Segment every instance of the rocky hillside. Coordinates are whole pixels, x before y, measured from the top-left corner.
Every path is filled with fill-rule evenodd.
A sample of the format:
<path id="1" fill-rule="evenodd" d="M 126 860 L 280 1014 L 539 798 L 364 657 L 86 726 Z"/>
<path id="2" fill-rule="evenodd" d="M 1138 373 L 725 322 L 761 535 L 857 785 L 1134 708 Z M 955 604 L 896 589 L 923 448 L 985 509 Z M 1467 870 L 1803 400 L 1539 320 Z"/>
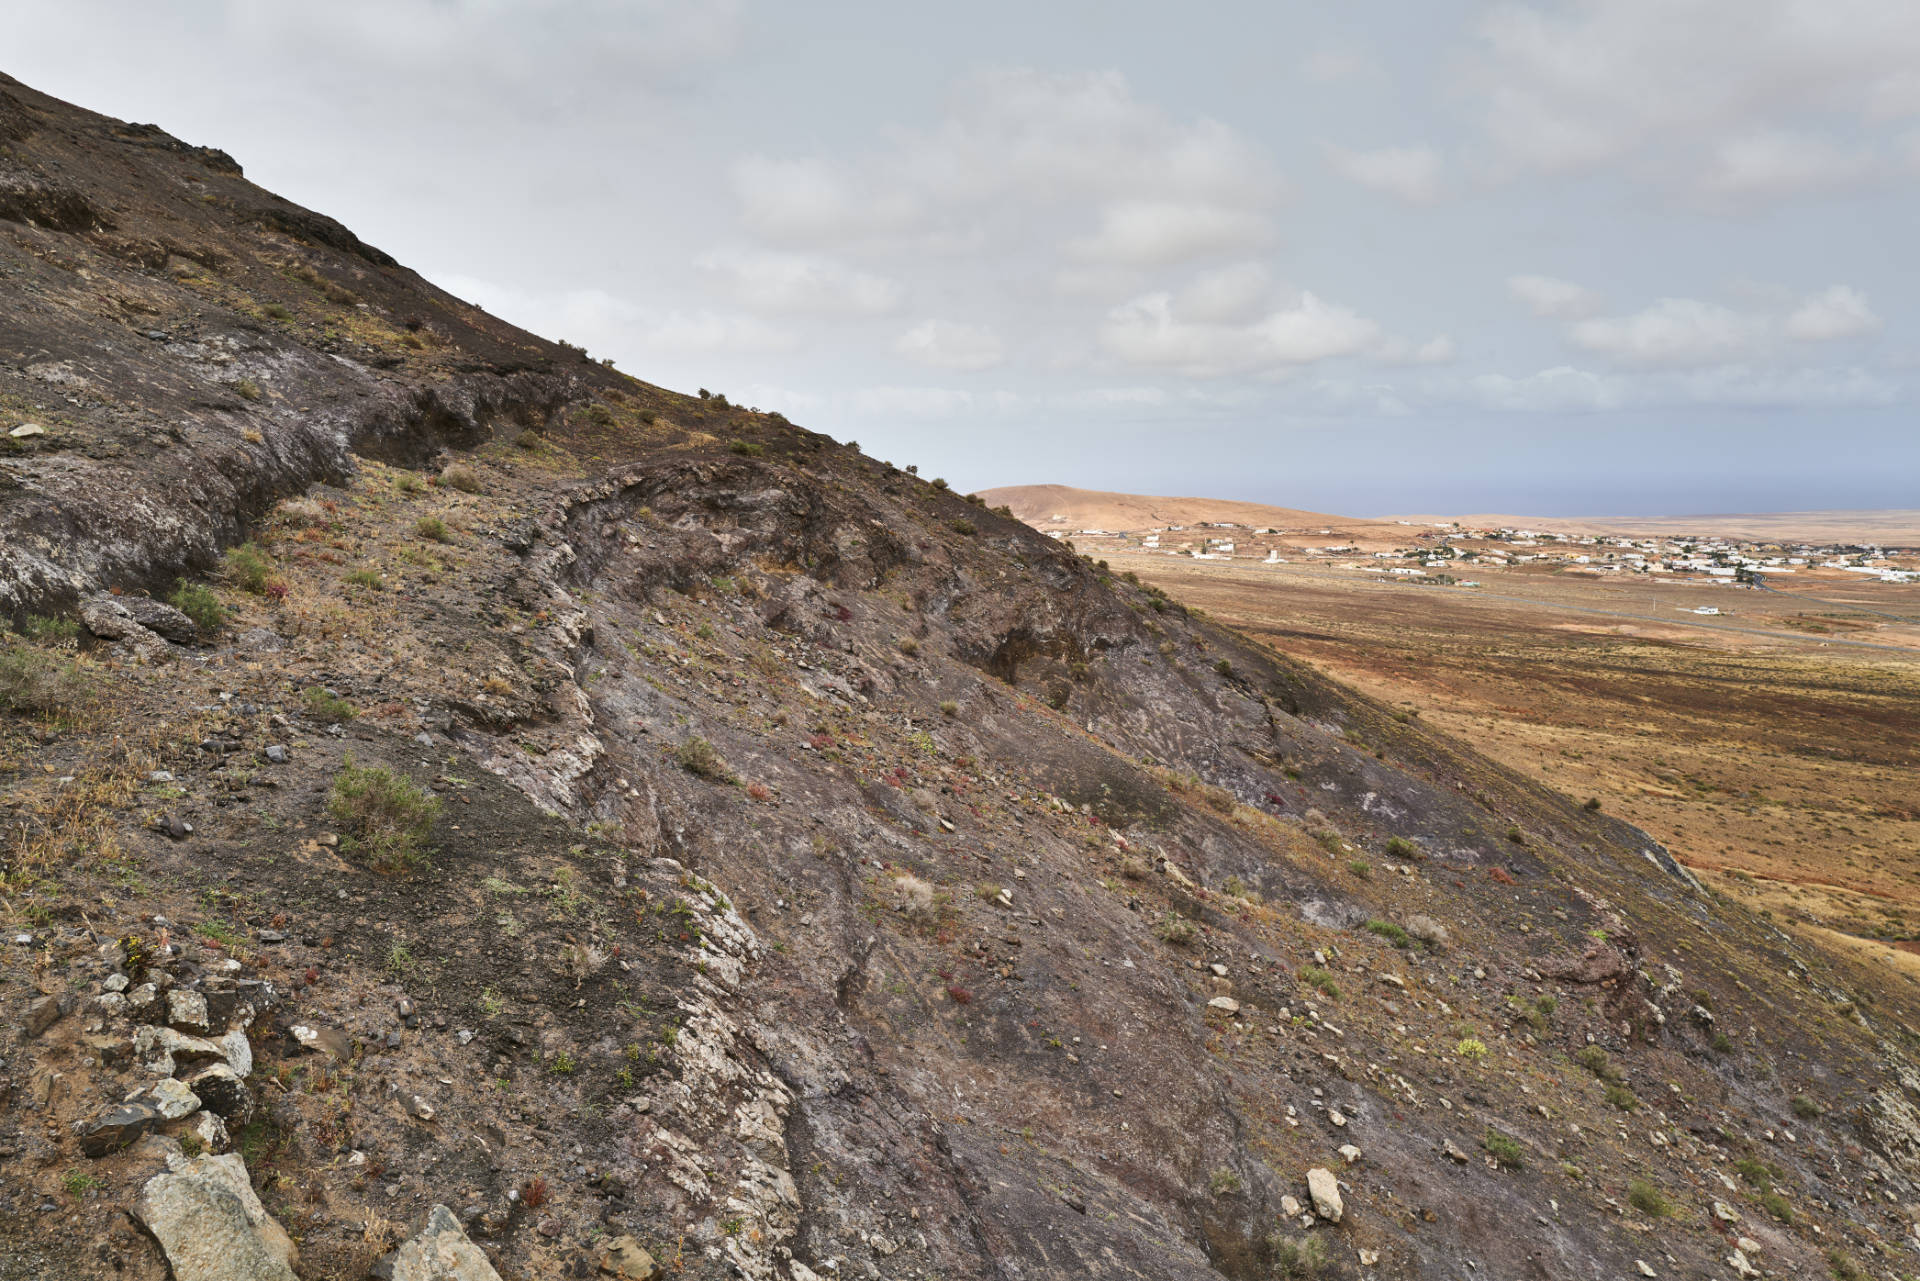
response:
<path id="1" fill-rule="evenodd" d="M 339 225 L 252 187 L 231 158 L 0 84 L 0 600 L 15 626 L 0 645 L 0 1038 L 0 1278 L 681 1278 L 1886 1277 L 1912 1272 L 1920 1134 L 1909 993 L 1816 954 L 1697 886 L 1640 832 L 1527 781 L 963 497 L 720 395 L 674 395 L 499 322 L 433 288 Z"/>

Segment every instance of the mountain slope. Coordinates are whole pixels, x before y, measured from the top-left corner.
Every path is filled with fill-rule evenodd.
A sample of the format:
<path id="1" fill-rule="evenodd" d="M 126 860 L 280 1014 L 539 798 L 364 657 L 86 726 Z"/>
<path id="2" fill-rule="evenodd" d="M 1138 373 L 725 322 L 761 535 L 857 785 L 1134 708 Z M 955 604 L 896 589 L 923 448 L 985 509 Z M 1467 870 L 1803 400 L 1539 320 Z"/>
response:
<path id="1" fill-rule="evenodd" d="M 5 889 L 0 998 L 22 1023 L 0 1121 L 0 1276 L 161 1276 L 162 1248 L 126 1225 L 157 1171 L 223 1139 L 198 1119 L 218 1106 L 262 1203 L 298 1247 L 302 1277 L 359 1277 L 442 1204 L 505 1277 L 590 1275 L 608 1238 L 630 1234 L 679 1277 L 1460 1277 L 1721 1275 L 1737 1243 L 1778 1275 L 1817 1275 L 1830 1249 L 1904 1269 L 1919 1144 L 1908 994 L 1798 954 L 1784 934 L 1699 890 L 1642 833 L 1509 774 L 1435 733 L 1082 560 L 1022 524 L 770 416 L 650 387 L 451 300 L 333 224 L 251 188 L 228 160 L 6 84 L 1 88 L 0 413 L 37 424 L 0 464 L 0 596 L 25 630 L 4 646 Z M 211 1053 L 189 1045 L 161 1064 L 155 1002 L 185 1031 L 242 1035 L 245 1085 L 125 1146 L 98 1126 L 130 1091 L 158 1100 Z M 417 784 L 430 831 L 419 859 L 379 842 L 353 798 L 371 768 Z M 227 616 L 196 632 L 146 601 L 221 566 L 205 587 Z"/>
<path id="2" fill-rule="evenodd" d="M 1346 526 L 1368 521 L 1234 500 L 1148 496 L 1079 489 L 1067 486 L 1047 484 L 1003 487 L 981 491 L 981 496 L 991 507 L 1008 506 L 1019 519 L 1038 526 L 1052 525 L 1070 529 L 1140 530 L 1176 524 L 1219 522 L 1287 529 Z"/>

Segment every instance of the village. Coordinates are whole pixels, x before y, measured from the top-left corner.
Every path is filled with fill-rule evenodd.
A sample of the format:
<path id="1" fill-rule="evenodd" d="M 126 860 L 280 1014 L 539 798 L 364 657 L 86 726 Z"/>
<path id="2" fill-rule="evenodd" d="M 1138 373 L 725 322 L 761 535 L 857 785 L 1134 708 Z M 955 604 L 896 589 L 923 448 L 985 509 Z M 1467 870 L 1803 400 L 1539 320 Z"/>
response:
<path id="1" fill-rule="evenodd" d="M 1349 521 L 1302 527 L 1259 526 L 1227 521 L 1201 521 L 1131 530 L 1067 527 L 1067 517 L 1058 514 L 1036 523 L 1047 535 L 1095 558 L 1134 555 L 1379 575 L 1389 579 L 1472 590 L 1485 587 L 1492 576 L 1532 578 L 1547 574 L 1662 584 L 1792 590 L 1821 583 L 1920 583 L 1920 548 L 1863 543 L 1762 541 L 1725 535 L 1635 536 L 1509 527 L 1470 527 L 1459 522 Z M 1731 606 L 1694 602 L 1684 611 L 1707 616 L 1731 611 Z"/>

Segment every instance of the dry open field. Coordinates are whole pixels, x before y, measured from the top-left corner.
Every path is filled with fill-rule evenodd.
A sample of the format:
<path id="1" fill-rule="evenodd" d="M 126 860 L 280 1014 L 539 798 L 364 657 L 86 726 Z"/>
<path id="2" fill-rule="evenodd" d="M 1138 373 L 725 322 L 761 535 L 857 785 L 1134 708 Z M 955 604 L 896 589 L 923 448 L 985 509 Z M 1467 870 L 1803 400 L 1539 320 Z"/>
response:
<path id="1" fill-rule="evenodd" d="M 1716 885 L 1764 903 L 1805 932 L 1851 947 L 1859 936 L 1920 940 L 1920 625 L 1903 625 L 1856 607 L 1868 597 L 1880 611 L 1920 618 L 1920 586 L 1836 584 L 1827 589 L 1840 607 L 1725 587 L 1635 587 L 1538 569 L 1482 572 L 1483 591 L 1383 581 L 1377 577 L 1287 565 L 1226 564 L 1102 551 L 1116 570 L 1132 570 L 1178 597 L 1393 704 L 1411 708 L 1503 763 L 1581 798 L 1590 797 L 1648 831 Z M 1699 620 L 1678 611 L 1704 601 L 1737 611 L 1730 617 Z"/>

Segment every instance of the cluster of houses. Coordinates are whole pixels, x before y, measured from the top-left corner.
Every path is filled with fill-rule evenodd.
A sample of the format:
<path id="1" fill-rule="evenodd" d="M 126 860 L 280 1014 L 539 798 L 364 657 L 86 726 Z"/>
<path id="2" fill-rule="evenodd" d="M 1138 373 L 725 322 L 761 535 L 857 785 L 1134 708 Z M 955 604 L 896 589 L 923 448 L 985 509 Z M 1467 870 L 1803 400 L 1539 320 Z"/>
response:
<path id="1" fill-rule="evenodd" d="M 1172 524 L 1144 531 L 1055 530 L 1051 538 L 1087 540 L 1094 546 L 1215 561 L 1237 560 L 1259 564 L 1334 563 L 1399 578 L 1444 578 L 1462 586 L 1457 572 L 1467 567 L 1539 566 L 1588 575 L 1642 574 L 1655 581 L 1742 584 L 1817 570 L 1846 572 L 1888 582 L 1920 582 L 1920 549 L 1887 547 L 1871 544 L 1791 544 L 1753 542 L 1723 537 L 1673 537 L 1635 538 L 1510 528 L 1477 529 L 1446 522 L 1420 528 L 1403 521 L 1397 524 L 1418 529 L 1410 541 L 1386 550 L 1365 550 L 1354 541 L 1317 542 L 1335 533 L 1331 528 L 1286 531 L 1221 522 L 1196 522 L 1192 527 Z M 1370 536 L 1364 540 L 1376 547 L 1384 540 Z M 1718 612 L 1717 607 L 1704 607 L 1696 612 Z"/>

